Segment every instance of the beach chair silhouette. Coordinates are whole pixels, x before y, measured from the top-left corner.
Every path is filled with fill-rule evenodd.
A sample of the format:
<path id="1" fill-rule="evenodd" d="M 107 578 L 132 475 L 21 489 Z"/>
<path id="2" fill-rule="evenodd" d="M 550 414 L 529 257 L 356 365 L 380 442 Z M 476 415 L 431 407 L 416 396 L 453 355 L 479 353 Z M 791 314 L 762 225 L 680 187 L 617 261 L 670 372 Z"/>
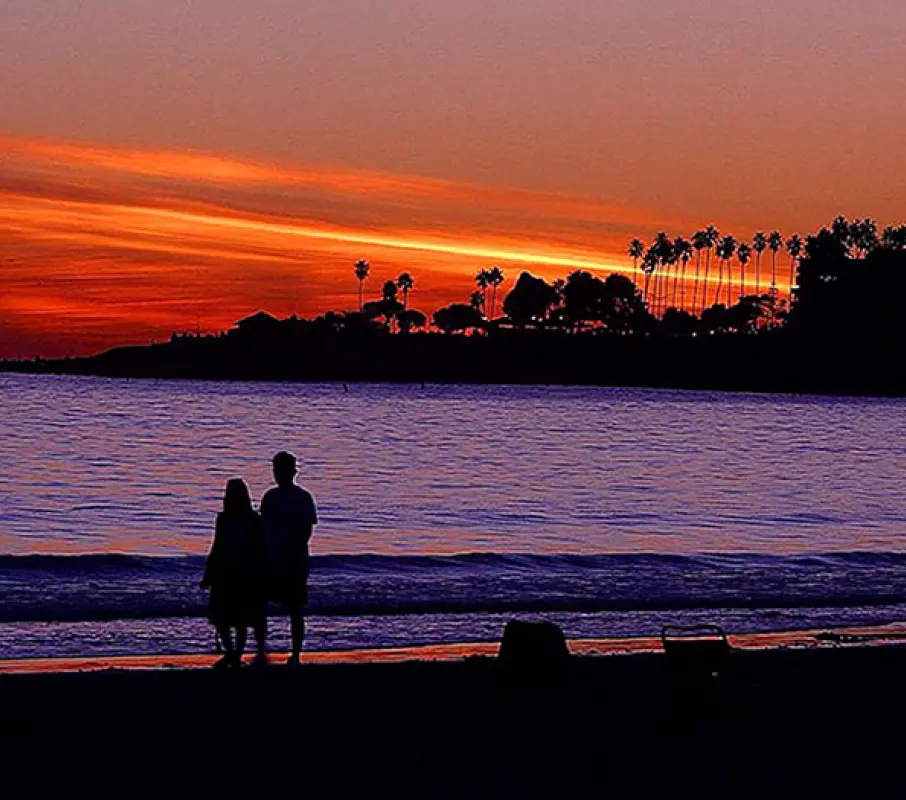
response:
<path id="1" fill-rule="evenodd" d="M 718 678 L 725 672 L 731 648 L 726 634 L 720 626 L 711 624 L 689 626 L 667 625 L 662 628 L 661 639 L 668 666 L 674 676 L 687 678 Z"/>

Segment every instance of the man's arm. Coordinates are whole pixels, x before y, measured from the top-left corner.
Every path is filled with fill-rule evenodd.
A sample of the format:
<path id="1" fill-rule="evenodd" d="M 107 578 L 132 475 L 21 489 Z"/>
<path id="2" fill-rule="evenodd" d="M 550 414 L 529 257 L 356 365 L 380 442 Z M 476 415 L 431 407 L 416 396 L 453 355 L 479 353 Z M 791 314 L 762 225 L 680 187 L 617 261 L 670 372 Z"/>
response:
<path id="1" fill-rule="evenodd" d="M 296 556 L 301 559 L 307 553 L 308 545 L 312 537 L 314 525 L 317 524 L 317 514 L 313 498 L 307 493 L 304 512 L 302 513 L 297 535 L 294 540 L 297 549 Z"/>

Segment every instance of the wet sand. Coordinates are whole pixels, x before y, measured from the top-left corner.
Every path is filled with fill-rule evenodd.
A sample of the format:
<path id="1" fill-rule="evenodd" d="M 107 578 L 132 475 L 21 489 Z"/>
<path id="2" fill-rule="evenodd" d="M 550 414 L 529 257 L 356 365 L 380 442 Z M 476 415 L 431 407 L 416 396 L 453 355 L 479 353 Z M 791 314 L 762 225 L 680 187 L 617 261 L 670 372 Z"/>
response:
<path id="1" fill-rule="evenodd" d="M 444 797 L 663 795 L 742 797 L 899 793 L 900 727 L 906 707 L 906 646 L 735 650 L 724 680 L 673 681 L 662 653 L 576 657 L 568 680 L 560 685 L 513 686 L 503 681 L 492 658 L 479 656 L 459 660 L 308 663 L 296 671 L 279 667 L 225 673 L 194 669 L 125 669 L 88 672 L 31 672 L 1 675 L 3 784 L 11 797 L 62 790 L 99 796 L 212 794 L 335 797 L 373 795 Z"/>
<path id="2" fill-rule="evenodd" d="M 0 674 L 64 673 L 112 670 L 208 669 L 219 657 L 211 654 L 160 654 L 156 655 L 142 655 L 13 659 L 0 659 Z M 728 638 L 734 650 L 746 651 L 767 649 L 814 648 L 867 644 L 880 645 L 906 642 L 906 624 L 861 627 L 739 634 L 730 634 Z M 347 664 L 394 663 L 414 661 L 460 661 L 471 656 L 497 657 L 500 642 L 473 642 L 391 648 L 346 650 L 308 651 L 302 654 L 305 664 Z M 661 652 L 662 645 L 659 637 L 572 639 L 567 642 L 571 653 L 577 656 L 611 656 Z M 273 656 L 275 664 L 285 659 L 287 654 Z M 246 663 L 252 657 L 246 653 Z"/>

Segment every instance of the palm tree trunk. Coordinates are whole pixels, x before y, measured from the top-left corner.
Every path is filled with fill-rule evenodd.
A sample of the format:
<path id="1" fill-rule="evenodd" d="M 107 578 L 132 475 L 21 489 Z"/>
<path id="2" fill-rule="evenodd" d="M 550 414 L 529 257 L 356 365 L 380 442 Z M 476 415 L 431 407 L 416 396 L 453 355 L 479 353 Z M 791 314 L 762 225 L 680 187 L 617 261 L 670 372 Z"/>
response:
<path id="1" fill-rule="evenodd" d="M 706 260 L 704 278 L 701 295 L 701 312 L 705 310 L 707 302 L 708 285 L 710 276 L 711 249 L 709 248 L 706 254 Z"/>
<path id="2" fill-rule="evenodd" d="M 718 259 L 718 279 L 715 292 L 714 300 L 714 304 L 719 304 L 723 283 L 723 258 Z"/>
<path id="3" fill-rule="evenodd" d="M 728 259 L 726 263 L 727 273 L 727 308 L 731 307 L 732 303 L 732 259 Z"/>
<path id="4" fill-rule="evenodd" d="M 760 296 L 760 268 L 761 254 L 756 252 L 756 266 L 755 289 L 755 294 Z"/>
<path id="5" fill-rule="evenodd" d="M 679 282 L 680 270 L 680 265 L 675 263 L 674 268 L 674 278 L 672 292 L 672 298 L 671 303 L 672 307 L 677 308 L 677 299 Z"/>
<path id="6" fill-rule="evenodd" d="M 359 283 L 359 311 L 362 312 L 363 310 L 363 282 L 360 278 Z"/>
<path id="7" fill-rule="evenodd" d="M 662 316 L 666 306 L 666 300 L 669 293 L 669 264 L 663 264 L 663 271 L 657 284 L 656 295 L 657 293 L 657 303 L 659 314 Z M 666 283 L 667 291 L 665 294 L 664 287 Z"/>
<path id="8" fill-rule="evenodd" d="M 651 276 L 646 270 L 645 274 L 644 291 L 644 296 L 645 302 L 648 307 L 649 313 L 653 313 L 651 302 L 650 290 Z"/>
<path id="9" fill-rule="evenodd" d="M 776 266 L 777 256 L 777 252 L 772 252 L 772 280 L 771 287 L 776 289 L 777 271 Z"/>
<path id="10" fill-rule="evenodd" d="M 795 264 L 796 260 L 792 255 L 790 258 L 789 291 L 789 302 L 791 306 L 793 297 L 792 293 L 795 279 Z"/>
<path id="11" fill-rule="evenodd" d="M 692 313 L 695 314 L 697 309 L 697 303 L 700 279 L 701 263 L 701 250 L 697 250 L 696 259 L 695 278 L 694 278 L 692 298 Z"/>
<path id="12" fill-rule="evenodd" d="M 740 299 L 745 296 L 745 265 L 741 263 L 740 266 Z"/>
<path id="13" fill-rule="evenodd" d="M 681 268 L 680 291 L 680 307 L 685 311 L 686 288 L 686 274 L 687 260 L 683 260 Z"/>
<path id="14" fill-rule="evenodd" d="M 663 284 L 668 280 L 665 272 L 656 272 L 655 279 L 655 302 L 658 316 L 663 316 L 664 310 L 664 297 Z M 665 270 L 670 268 L 664 265 Z"/>

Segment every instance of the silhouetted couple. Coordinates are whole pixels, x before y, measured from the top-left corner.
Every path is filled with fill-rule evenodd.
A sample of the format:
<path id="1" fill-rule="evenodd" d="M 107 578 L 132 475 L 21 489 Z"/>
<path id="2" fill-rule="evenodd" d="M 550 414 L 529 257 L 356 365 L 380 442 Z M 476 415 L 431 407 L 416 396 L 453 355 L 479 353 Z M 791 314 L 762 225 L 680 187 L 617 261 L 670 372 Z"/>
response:
<path id="1" fill-rule="evenodd" d="M 250 626 L 255 632 L 257 648 L 256 664 L 266 664 L 267 614 L 268 602 L 281 606 L 288 615 L 291 623 L 292 653 L 288 661 L 289 665 L 298 665 L 304 637 L 304 610 L 308 596 L 309 560 L 309 543 L 317 517 L 314 501 L 310 493 L 295 483 L 297 468 L 295 456 L 282 451 L 273 458 L 273 474 L 277 485 L 263 496 L 259 513 L 254 510 L 249 489 L 244 480 L 234 479 L 228 482 L 224 497 L 223 510 L 217 517 L 213 541 L 202 582 L 202 588 L 210 588 L 209 618 L 216 628 L 225 652 L 217 667 L 240 666 L 247 639 L 247 630 Z"/>

